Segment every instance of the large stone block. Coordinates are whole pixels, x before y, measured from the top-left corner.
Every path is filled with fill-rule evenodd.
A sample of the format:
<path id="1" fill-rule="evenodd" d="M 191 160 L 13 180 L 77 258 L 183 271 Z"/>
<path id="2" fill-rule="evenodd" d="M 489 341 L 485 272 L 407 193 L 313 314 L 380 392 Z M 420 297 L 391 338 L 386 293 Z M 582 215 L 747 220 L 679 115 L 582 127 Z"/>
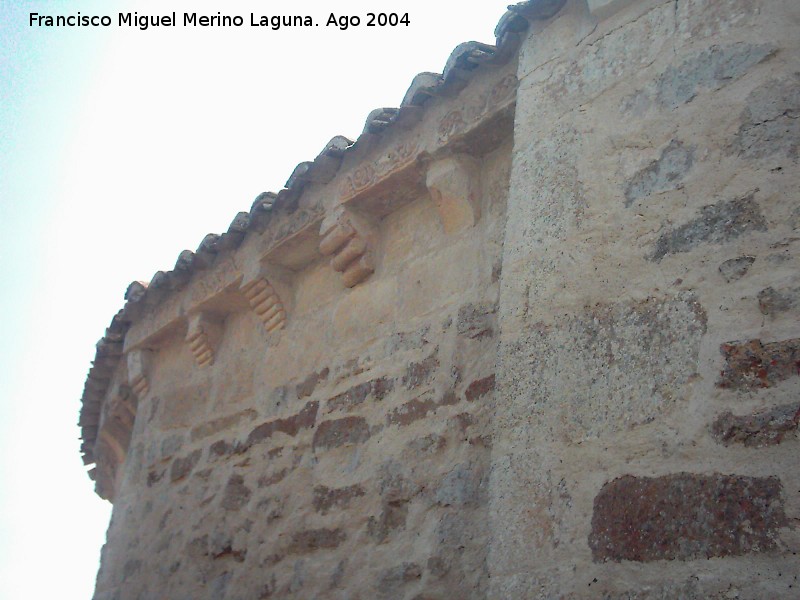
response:
<path id="1" fill-rule="evenodd" d="M 711 427 L 711 433 L 716 440 L 724 445 L 741 444 L 747 447 L 757 448 L 779 444 L 786 439 L 795 438 L 800 424 L 800 403 L 793 403 L 757 412 L 749 415 L 737 416 L 730 412 L 723 413 L 713 423 Z"/>
<path id="2" fill-rule="evenodd" d="M 781 482 L 775 477 L 751 477 L 715 474 L 707 475 L 681 473 L 656 478 L 625 476 L 606 483 L 596 497 L 589 544 L 595 561 L 626 560 L 645 562 L 663 559 L 686 560 L 772 551 L 779 547 L 779 529 L 787 525 Z"/>
<path id="3" fill-rule="evenodd" d="M 320 449 L 327 449 L 339 447 L 345 445 L 361 444 L 368 440 L 370 436 L 370 430 L 366 420 L 362 417 L 343 417 L 345 418 L 324 421 L 319 424 L 315 432 L 313 440 L 313 446 L 315 450 Z"/>
<path id="4" fill-rule="evenodd" d="M 678 33 L 688 40 L 699 40 L 713 36 L 728 34 L 736 30 L 745 30 L 756 23 L 762 10 L 762 4 L 749 0 L 684 0 L 677 3 L 676 10 Z"/>
<path id="5" fill-rule="evenodd" d="M 725 359 L 724 367 L 717 382 L 717 387 L 739 390 L 749 390 L 772 387 L 785 380 L 800 375 L 800 337 L 784 340 L 764 343 L 758 339 L 746 341 L 725 343 L 719 348 Z"/>
<path id="6" fill-rule="evenodd" d="M 698 361 L 701 339 L 706 330 L 706 313 L 693 296 L 684 296 L 594 305 L 577 314 L 559 317 L 550 322 L 529 323 L 527 331 L 502 342 L 498 383 L 505 397 L 510 396 L 509 411 L 500 416 L 499 427 L 512 434 L 509 440 L 529 442 L 535 439 L 563 439 L 573 442 L 604 437 L 652 422 L 686 402 L 699 367 Z"/>
<path id="7" fill-rule="evenodd" d="M 747 160 L 771 160 L 777 163 L 781 158 L 790 160 L 790 164 L 796 164 L 799 157 L 798 152 L 800 148 L 800 74 L 794 74 L 785 78 L 772 80 L 752 91 L 746 99 L 746 106 L 739 117 L 741 123 L 735 139 L 728 150 Z"/>

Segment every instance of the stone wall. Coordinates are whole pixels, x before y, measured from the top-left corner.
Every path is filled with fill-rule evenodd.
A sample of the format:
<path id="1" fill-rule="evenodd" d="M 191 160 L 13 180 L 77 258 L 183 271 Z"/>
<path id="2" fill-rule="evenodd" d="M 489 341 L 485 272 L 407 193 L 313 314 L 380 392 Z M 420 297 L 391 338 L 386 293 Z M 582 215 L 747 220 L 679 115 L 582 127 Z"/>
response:
<path id="1" fill-rule="evenodd" d="M 237 266 L 257 258 L 245 243 L 220 275 L 211 270 L 169 301 L 162 301 L 149 317 L 133 325 L 126 336 L 129 354 L 146 353 L 148 390 L 140 395 L 128 455 L 114 495 L 114 511 L 98 579 L 96 598 L 324 598 L 397 598 L 422 592 L 484 598 L 487 584 L 488 488 L 491 441 L 487 424 L 494 390 L 499 270 L 511 156 L 511 137 L 480 156 L 445 158 L 426 169 L 429 188 L 448 192 L 453 160 L 470 162 L 475 216 L 465 225 L 463 213 L 440 205 L 458 200 L 424 192 L 379 218 L 370 218 L 374 273 L 350 289 L 330 259 L 346 251 L 314 256 L 292 274 L 292 300 L 283 329 L 270 333 L 254 310 L 229 290 L 238 284 Z M 195 288 L 197 298 L 213 297 L 218 310 L 201 310 L 200 325 L 169 323 Z"/>
<path id="2" fill-rule="evenodd" d="M 514 154 L 500 296 L 500 338 L 490 494 L 492 540 L 489 556 L 491 598 L 800 598 L 797 523 L 800 506 L 800 480 L 797 473 L 798 377 L 798 161 L 800 93 L 799 6 L 794 2 L 680 0 L 665 2 L 569 2 L 556 18 L 531 26 L 520 56 Z"/>
<path id="3" fill-rule="evenodd" d="M 197 251 L 181 254 L 174 269 L 130 286 L 122 309 L 99 344 L 81 414 L 87 462 L 94 462 L 98 492 L 115 503 L 94 597 L 101 599 L 154 598 L 800 598 L 800 479 L 797 473 L 800 355 L 800 233 L 798 150 L 800 146 L 800 6 L 791 0 L 536 0 L 514 7 L 498 24 L 496 47 L 470 43 L 456 49 L 441 76 L 418 75 L 398 110 L 373 111 L 357 142 L 335 137 L 313 162 L 301 163 L 279 194 L 264 194 L 220 236 L 206 236 Z"/>

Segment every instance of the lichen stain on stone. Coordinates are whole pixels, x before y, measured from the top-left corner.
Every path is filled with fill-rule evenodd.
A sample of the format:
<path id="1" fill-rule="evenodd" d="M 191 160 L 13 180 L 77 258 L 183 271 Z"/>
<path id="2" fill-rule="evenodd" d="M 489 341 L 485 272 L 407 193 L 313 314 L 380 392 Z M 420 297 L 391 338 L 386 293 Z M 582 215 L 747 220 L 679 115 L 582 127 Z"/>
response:
<path id="1" fill-rule="evenodd" d="M 719 271 L 723 278 L 729 283 L 740 279 L 746 275 L 752 265 L 755 261 L 755 257 L 751 256 L 740 256 L 740 257 L 729 259 L 720 264 Z"/>
<path id="2" fill-rule="evenodd" d="M 669 254 L 688 252 L 702 243 L 717 244 L 724 243 L 748 233 L 766 231 L 767 224 L 758 204 L 754 199 L 755 191 L 735 200 L 723 201 L 702 208 L 698 217 L 676 228 L 666 232 L 659 238 L 652 253 L 648 258 L 652 261 L 659 262 Z"/>
<path id="3" fill-rule="evenodd" d="M 701 89 L 717 90 L 746 73 L 750 68 L 774 55 L 778 49 L 772 44 L 759 44 L 737 43 L 732 45 L 722 46 L 716 45 L 689 58 L 679 65 L 668 67 L 659 78 L 656 85 L 658 102 L 662 105 L 673 108 L 692 101 Z"/>
<path id="4" fill-rule="evenodd" d="M 624 114 L 637 117 L 641 116 L 650 108 L 655 105 L 673 110 L 693 101 L 703 90 L 714 92 L 737 80 L 745 74 L 754 66 L 771 58 L 778 50 L 776 46 L 769 44 L 750 44 L 741 42 L 729 45 L 716 45 L 688 57 L 681 64 L 668 66 L 656 80 L 652 81 L 636 92 L 623 98 L 619 110 Z"/>
<path id="5" fill-rule="evenodd" d="M 800 148 L 800 73 L 784 79 L 774 79 L 758 87 L 747 97 L 746 107 L 740 115 L 741 124 L 733 142 L 728 149 L 729 153 L 736 154 L 746 159 L 760 159 L 777 155 L 782 155 L 796 162 Z"/>
<path id="6" fill-rule="evenodd" d="M 760 312 L 766 316 L 775 317 L 779 314 L 797 309 L 800 305 L 800 286 L 796 287 L 788 287 L 790 286 L 775 288 L 770 286 L 760 291 L 757 297 Z"/>
<path id="7" fill-rule="evenodd" d="M 631 178 L 625 190 L 625 206 L 630 207 L 634 202 L 656 193 L 678 189 L 693 165 L 695 148 L 691 146 L 685 146 L 680 140 L 672 140 L 668 146 L 662 151 L 658 159 L 652 162 Z"/>

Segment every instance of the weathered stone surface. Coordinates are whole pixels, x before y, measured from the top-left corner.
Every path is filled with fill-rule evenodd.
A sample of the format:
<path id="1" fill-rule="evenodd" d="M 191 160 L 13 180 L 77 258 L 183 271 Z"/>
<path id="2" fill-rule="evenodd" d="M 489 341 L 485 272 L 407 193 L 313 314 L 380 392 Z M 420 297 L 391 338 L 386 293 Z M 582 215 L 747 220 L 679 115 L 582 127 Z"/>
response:
<path id="1" fill-rule="evenodd" d="M 318 372 L 312 373 L 305 378 L 302 382 L 298 383 L 296 391 L 298 400 L 299 399 L 310 396 L 314 391 L 319 383 L 326 380 L 329 374 L 329 370 L 327 367 Z"/>
<path id="2" fill-rule="evenodd" d="M 262 476 L 258 479 L 257 484 L 259 488 L 263 488 L 278 484 L 279 483 L 284 480 L 288 473 L 289 472 L 287 468 L 283 468 L 269 475 Z"/>
<path id="3" fill-rule="evenodd" d="M 746 29 L 751 27 L 757 22 L 757 18 L 763 8 L 750 0 L 720 0 L 712 2 L 708 0 L 685 0 L 677 5 L 676 10 L 678 32 L 685 37 L 691 39 L 701 39 L 718 36 L 740 29 Z"/>
<path id="4" fill-rule="evenodd" d="M 422 361 L 409 364 L 403 377 L 402 382 L 406 389 L 414 389 L 430 381 L 433 377 L 439 366 L 439 361 L 435 352 Z"/>
<path id="5" fill-rule="evenodd" d="M 293 554 L 308 554 L 320 550 L 334 549 L 347 539 L 346 533 L 340 529 L 333 529 L 321 528 L 319 529 L 311 529 L 297 532 L 293 535 L 291 543 L 286 551 Z"/>
<path id="6" fill-rule="evenodd" d="M 780 155 L 797 162 L 800 145 L 800 75 L 794 73 L 792 77 L 773 80 L 757 88 L 748 96 L 745 109 L 740 116 L 741 124 L 730 150 L 747 159 L 760 159 Z"/>
<path id="7" fill-rule="evenodd" d="M 428 169 L 426 184 L 441 219 L 445 233 L 451 233 L 465 228 L 474 226 L 480 215 L 479 188 L 480 184 L 479 179 L 480 170 L 475 160 L 467 155 L 460 155 L 442 159 L 431 164 Z"/>
<path id="8" fill-rule="evenodd" d="M 378 401 L 383 400 L 394 388 L 395 380 L 387 377 L 381 377 L 356 385 L 341 393 L 331 398 L 327 402 L 328 410 L 331 412 L 339 410 L 348 411 L 362 404 L 370 396 Z"/>
<path id="9" fill-rule="evenodd" d="M 388 425 L 394 425 L 405 426 L 424 418 L 434 411 L 438 405 L 436 401 L 429 396 L 421 396 L 404 403 L 387 414 L 386 421 Z"/>
<path id="10" fill-rule="evenodd" d="M 577 57 L 571 56 L 566 60 L 556 61 L 545 70 L 542 76 L 546 77 L 543 90 L 537 94 L 539 102 L 552 110 L 565 110 L 592 101 L 616 84 L 621 79 L 632 79 L 634 75 L 654 62 L 667 48 L 672 49 L 671 38 L 675 25 L 675 8 L 667 4 L 662 4 L 614 29 L 590 44 L 582 44 Z M 575 18 L 575 28 L 586 26 L 585 21 Z M 632 46 L 640 49 L 634 55 L 628 51 Z M 562 30 L 563 34 L 575 35 L 574 30 Z M 518 96 L 526 92 L 523 81 Z M 559 40 L 551 38 L 550 44 L 558 44 Z"/>
<path id="11" fill-rule="evenodd" d="M 250 499 L 252 492 L 248 487 L 244 485 L 244 478 L 238 474 L 234 474 L 229 478 L 224 491 L 221 506 L 225 509 L 231 511 L 237 511 L 244 507 Z"/>
<path id="12" fill-rule="evenodd" d="M 350 388 L 344 392 L 333 397 L 328 400 L 327 404 L 329 411 L 344 410 L 348 410 L 363 403 L 369 394 L 371 389 L 371 382 L 366 382 Z"/>
<path id="13" fill-rule="evenodd" d="M 495 389 L 495 375 L 493 374 L 481 379 L 473 381 L 466 389 L 465 394 L 466 399 L 471 402 L 482 398 Z"/>
<path id="14" fill-rule="evenodd" d="M 577 169 L 578 159 L 577 151 L 580 135 L 573 124 L 565 123 L 559 125 L 545 136 L 531 140 L 531 147 L 522 152 L 515 161 L 512 172 L 512 179 L 517 179 L 520 198 L 516 202 L 511 191 L 504 252 L 510 257 L 529 254 L 532 245 L 541 260 L 541 253 L 537 251 L 553 241 L 565 239 L 569 231 L 580 222 L 585 209 L 585 199 L 587 195 Z"/>
<path id="15" fill-rule="evenodd" d="M 273 436 L 277 431 L 293 437 L 302 429 L 307 429 L 314 426 L 319 406 L 319 402 L 313 401 L 307 403 L 303 409 L 298 413 L 290 417 L 277 419 L 265 422 L 252 430 L 247 439 L 246 445 L 249 446 L 253 444 L 261 442 Z"/>
<path id="16" fill-rule="evenodd" d="M 406 468 L 401 464 L 394 460 L 390 460 L 380 466 L 379 471 L 379 491 L 382 499 L 387 502 L 398 501 L 407 501 L 414 497 L 421 489 L 421 485 L 410 478 Z"/>
<path id="17" fill-rule="evenodd" d="M 755 261 L 755 257 L 751 256 L 743 256 L 727 260 L 720 264 L 719 271 L 725 280 L 729 283 L 740 279 L 746 275 L 752 265 Z"/>
<path id="18" fill-rule="evenodd" d="M 200 449 L 194 451 L 187 456 L 175 459 L 170 469 L 170 481 L 175 482 L 181 480 L 190 474 L 200 459 L 202 452 Z"/>
<path id="19" fill-rule="evenodd" d="M 146 482 L 148 487 L 152 487 L 162 479 L 166 472 L 166 469 L 157 470 L 159 469 L 153 469 L 148 472 Z"/>
<path id="20" fill-rule="evenodd" d="M 368 521 L 367 528 L 368 535 L 377 543 L 384 543 L 393 531 L 405 528 L 408 511 L 408 502 L 404 500 L 396 500 L 384 504 L 380 513 L 378 516 L 371 516 Z"/>
<path id="21" fill-rule="evenodd" d="M 717 387 L 741 390 L 748 390 L 772 387 L 784 380 L 800 374 L 800 337 L 785 340 L 763 343 L 759 339 L 739 342 L 731 342 L 721 345 L 720 350 L 724 357 L 725 363 L 717 383 Z"/>
<path id="22" fill-rule="evenodd" d="M 714 46 L 690 57 L 678 65 L 668 67 L 658 80 L 656 86 L 658 102 L 670 109 L 692 101 L 702 90 L 714 91 L 744 75 L 750 68 L 775 54 L 777 47 L 769 44 L 758 44 L 738 43 L 733 45 Z"/>
<path id="23" fill-rule="evenodd" d="M 767 231 L 766 221 L 758 204 L 754 199 L 754 192 L 744 197 L 728 201 L 723 201 L 704 207 L 698 217 L 662 235 L 657 242 L 649 259 L 659 263 L 668 254 L 687 252 L 702 244 L 720 244 L 752 232 Z"/>
<path id="24" fill-rule="evenodd" d="M 643 562 L 665 559 L 687 560 L 777 550 L 779 529 L 787 524 L 780 481 L 773 477 L 760 478 L 718 474 L 708 475 L 681 473 L 656 478 L 625 476 L 605 484 L 595 499 L 589 543 L 595 561 L 628 560 Z"/>
<path id="25" fill-rule="evenodd" d="M 209 448 L 209 457 L 222 457 L 226 456 L 234 451 L 235 446 L 229 442 L 225 440 L 219 440 L 213 443 Z"/>
<path id="26" fill-rule="evenodd" d="M 382 597 L 395 598 L 402 593 L 402 589 L 409 583 L 419 580 L 422 576 L 422 569 L 417 563 L 403 563 L 384 571 L 380 577 L 377 588 L 378 593 Z"/>
<path id="27" fill-rule="evenodd" d="M 238 425 L 244 421 L 252 421 L 256 416 L 256 411 L 251 409 L 247 409 L 242 411 L 217 418 L 192 428 L 191 433 L 191 441 L 197 441 Z"/>
<path id="28" fill-rule="evenodd" d="M 486 497 L 483 488 L 483 470 L 480 465 L 469 463 L 464 463 L 457 466 L 442 478 L 435 490 L 435 497 L 437 504 L 444 506 L 466 507 L 479 505 L 485 501 Z"/>
<path id="29" fill-rule="evenodd" d="M 495 325 L 497 306 L 496 304 L 468 304 L 459 308 L 456 324 L 457 334 L 473 339 L 481 339 L 485 337 L 493 335 Z"/>
<path id="30" fill-rule="evenodd" d="M 796 310 L 800 305 L 800 287 L 781 287 L 776 289 L 771 286 L 761 291 L 757 296 L 760 312 L 765 315 L 773 317 L 785 312 Z"/>
<path id="31" fill-rule="evenodd" d="M 737 416 L 730 412 L 723 413 L 713 423 L 711 427 L 712 434 L 717 441 L 725 445 L 738 444 L 756 448 L 780 444 L 784 439 L 794 437 L 800 424 L 800 403 L 793 403 L 754 413 L 749 415 Z"/>
<path id="32" fill-rule="evenodd" d="M 629 182 L 625 191 L 625 206 L 630 207 L 633 203 L 656 193 L 672 190 L 679 188 L 694 163 L 695 147 L 687 146 L 679 140 L 672 140 L 668 146 L 663 150 L 659 158 L 637 173 Z"/>
<path id="33" fill-rule="evenodd" d="M 505 393 L 514 398 L 512 427 L 531 418 L 548 424 L 535 431 L 520 431 L 526 440 L 548 435 L 574 442 L 606 436 L 652 422 L 682 403 L 688 385 L 697 373 L 701 337 L 706 331 L 707 314 L 691 294 L 672 298 L 650 298 L 642 301 L 601 304 L 586 308 L 578 314 L 556 319 L 553 324 L 533 323 L 528 333 L 509 347 Z"/>
<path id="34" fill-rule="evenodd" d="M 427 454 L 434 454 L 444 449 L 447 445 L 447 440 L 444 436 L 436 435 L 428 435 L 411 440 L 407 445 L 409 449 L 416 453 Z"/>
<path id="35" fill-rule="evenodd" d="M 315 432 L 313 440 L 313 446 L 315 450 L 320 449 L 327 449 L 339 447 L 344 445 L 361 444 L 368 440 L 370 436 L 370 430 L 366 420 L 362 417 L 343 417 L 345 418 L 324 421 L 319 424 Z"/>
<path id="36" fill-rule="evenodd" d="M 352 485 L 340 488 L 329 488 L 325 486 L 316 486 L 313 491 L 313 506 L 316 511 L 325 514 L 333 509 L 344 509 L 349 507 L 351 501 L 355 498 L 360 497 L 365 495 L 365 489 L 360 485 Z"/>

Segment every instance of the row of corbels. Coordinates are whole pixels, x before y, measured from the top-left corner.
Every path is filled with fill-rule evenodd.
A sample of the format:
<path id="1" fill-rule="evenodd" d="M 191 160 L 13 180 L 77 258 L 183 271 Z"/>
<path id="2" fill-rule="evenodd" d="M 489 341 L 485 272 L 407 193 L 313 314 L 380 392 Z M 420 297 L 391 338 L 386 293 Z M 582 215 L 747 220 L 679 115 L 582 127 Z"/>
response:
<path id="1" fill-rule="evenodd" d="M 126 327 L 120 321 L 98 344 L 98 359 L 93 369 L 101 369 L 106 376 L 103 380 L 91 376 L 87 386 L 97 392 L 86 395 L 80 423 L 84 426 L 84 461 L 99 463 L 90 475 L 96 482 L 97 494 L 110 498 L 117 466 L 121 463 L 120 452 L 126 452 L 128 436 L 133 425 L 133 414 L 124 413 L 124 432 L 112 431 L 116 421 L 109 421 L 109 410 L 100 430 L 100 403 L 115 368 L 123 356 L 122 347 Z M 342 206 L 326 215 L 320 226 L 319 252 L 330 259 L 331 268 L 340 273 L 345 287 L 352 287 L 364 281 L 374 272 L 379 231 L 377 224 L 368 216 L 353 208 Z M 472 157 L 457 154 L 428 164 L 425 181 L 446 233 L 473 226 L 479 218 L 480 166 Z M 285 327 L 291 293 L 291 283 L 286 274 L 277 267 L 259 262 L 243 273 L 238 289 L 269 334 Z M 223 336 L 224 316 L 211 311 L 198 310 L 187 315 L 185 341 L 199 368 L 207 368 L 213 366 Z M 150 391 L 150 373 L 154 351 L 138 348 L 125 352 L 127 380 L 122 386 L 137 405 Z M 141 301 L 146 284 L 139 283 L 128 290 L 129 301 Z"/>
<path id="2" fill-rule="evenodd" d="M 319 252 L 329 258 L 331 267 L 341 274 L 345 287 L 353 287 L 368 278 L 375 270 L 378 227 L 368 216 L 348 207 L 339 207 L 324 218 L 320 227 Z M 428 164 L 426 183 L 446 233 L 473 226 L 480 216 L 478 166 L 474 159 L 465 155 L 455 155 Z M 99 425 L 101 402 L 121 355 L 125 334 L 129 325 L 122 310 L 112 322 L 103 339 L 98 343 L 95 361 L 87 379 L 79 423 L 82 428 L 84 462 L 89 465 L 94 459 L 93 449 Z M 271 333 L 283 328 L 286 322 L 291 286 L 284 279 L 265 272 L 266 266 L 259 263 L 254 274 L 244 277 L 239 290 L 267 331 Z M 221 336 L 221 320 L 212 314 L 198 313 L 189 317 L 186 340 L 198 365 L 206 368 L 214 363 L 216 345 Z M 139 354 L 128 354 L 128 383 L 138 398 L 148 394 L 148 384 Z M 125 293 L 128 302 L 134 304 L 142 302 L 149 287 L 146 282 L 133 282 Z"/>
<path id="3" fill-rule="evenodd" d="M 135 293 L 129 288 L 126 301 L 137 294 L 157 296 L 152 301 L 157 303 L 160 297 L 159 291 L 172 291 L 185 287 L 194 271 L 210 267 L 218 254 L 238 247 L 249 231 L 264 232 L 274 211 L 282 209 L 291 210 L 297 203 L 306 185 L 328 183 L 336 176 L 346 153 L 358 149 L 362 151 L 368 148 L 390 128 L 395 125 L 407 127 L 421 119 L 421 109 L 431 98 L 455 96 L 466 86 L 477 68 L 482 65 L 504 65 L 519 43 L 520 35 L 527 26 L 527 17 L 539 18 L 553 10 L 549 2 L 528 2 L 509 8 L 509 12 L 502 18 L 496 29 L 497 46 L 475 42 L 466 42 L 456 47 L 449 57 L 441 74 L 424 72 L 416 75 L 398 108 L 379 108 L 369 112 L 362 132 L 355 142 L 343 136 L 336 136 L 329 141 L 314 160 L 298 163 L 283 188 L 278 193 L 264 192 L 255 199 L 249 212 L 239 212 L 223 234 L 207 234 L 195 251 L 185 250 L 180 254 L 172 270 L 155 272 L 146 290 L 137 282 L 132 283 Z M 544 8 L 523 8 L 527 5 L 547 4 Z"/>

